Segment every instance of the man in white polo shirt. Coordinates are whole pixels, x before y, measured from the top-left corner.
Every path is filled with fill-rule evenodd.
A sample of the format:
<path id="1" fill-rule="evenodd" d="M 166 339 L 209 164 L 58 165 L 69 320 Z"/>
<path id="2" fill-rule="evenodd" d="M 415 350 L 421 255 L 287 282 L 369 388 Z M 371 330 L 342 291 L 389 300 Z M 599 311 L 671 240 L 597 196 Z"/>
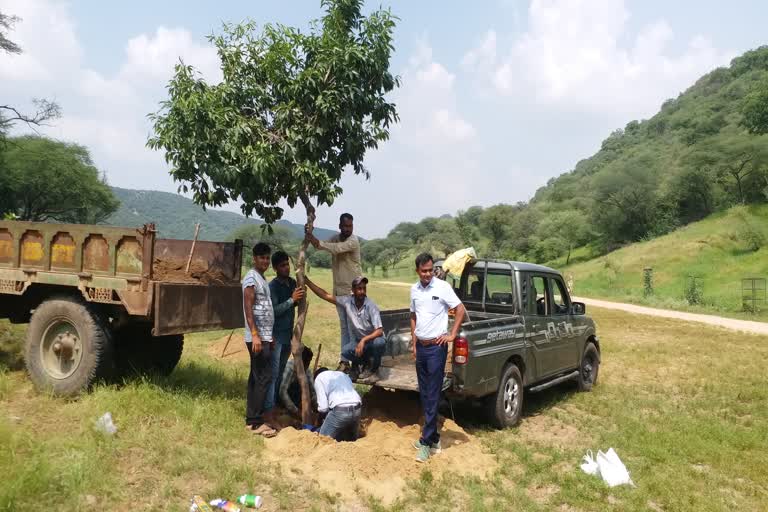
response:
<path id="1" fill-rule="evenodd" d="M 415 260 L 419 281 L 411 287 L 410 298 L 410 319 L 413 350 L 415 359 L 420 397 L 425 419 L 420 439 L 413 444 L 417 450 L 416 461 L 426 462 L 431 454 L 438 454 L 441 449 L 437 409 L 444 378 L 448 347 L 456 338 L 465 314 L 465 309 L 451 286 L 433 275 L 433 257 L 427 253 L 421 253 Z M 448 311 L 455 308 L 455 320 L 450 333 L 448 331 Z"/>

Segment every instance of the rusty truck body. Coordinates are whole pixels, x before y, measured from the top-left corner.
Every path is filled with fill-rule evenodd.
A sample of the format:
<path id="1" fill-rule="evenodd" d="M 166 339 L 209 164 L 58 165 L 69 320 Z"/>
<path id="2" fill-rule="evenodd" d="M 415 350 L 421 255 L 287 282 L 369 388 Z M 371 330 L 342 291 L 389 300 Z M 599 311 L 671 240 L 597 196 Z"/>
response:
<path id="1" fill-rule="evenodd" d="M 193 241 L 157 238 L 153 223 L 138 229 L 95 225 L 60 224 L 36 222 L 0 221 L 0 318 L 7 318 L 14 323 L 29 323 L 25 344 L 25 360 L 30 377 L 38 388 L 50 390 L 59 395 L 73 395 L 88 387 L 97 378 L 117 375 L 133 370 L 170 373 L 180 360 L 184 333 L 240 327 L 243 320 L 240 281 L 242 261 L 242 242 L 196 241 L 190 264 L 214 278 L 197 280 L 181 269 L 177 274 L 157 273 L 158 265 L 174 262 L 188 263 Z"/>

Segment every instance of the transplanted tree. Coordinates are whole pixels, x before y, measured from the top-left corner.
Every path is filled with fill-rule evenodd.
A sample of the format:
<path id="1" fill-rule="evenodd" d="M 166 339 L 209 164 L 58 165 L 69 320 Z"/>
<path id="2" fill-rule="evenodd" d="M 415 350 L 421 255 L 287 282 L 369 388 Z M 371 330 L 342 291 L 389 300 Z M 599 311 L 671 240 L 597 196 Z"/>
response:
<path id="1" fill-rule="evenodd" d="M 428 245 L 427 249 L 434 248 L 444 253 L 446 257 L 452 252 L 461 248 L 463 241 L 460 231 L 455 220 L 451 218 L 444 218 L 437 221 L 435 228 L 425 239 L 425 245 Z"/>
<path id="2" fill-rule="evenodd" d="M 154 132 L 148 143 L 151 148 L 164 150 L 173 176 L 198 204 L 214 206 L 240 200 L 245 215 L 257 214 L 270 224 L 282 218 L 281 200 L 293 207 L 300 202 L 304 205 L 310 230 L 314 222 L 316 205 L 330 205 L 342 191 L 338 183 L 346 168 L 366 177 L 370 174 L 364 164 L 365 153 L 389 138 L 389 126 L 398 120 L 395 106 L 384 97 L 399 84 L 389 70 L 395 19 L 387 9 L 362 16 L 362 0 L 323 0 L 325 15 L 305 32 L 288 26 L 268 24 L 259 32 L 253 22 L 224 26 L 223 34 L 209 38 L 217 48 L 223 74 L 222 83 L 209 84 L 190 66 L 179 64 L 168 87 L 169 99 L 163 102 L 159 113 L 153 114 Z M 298 374 L 302 374 L 301 341 L 308 306 L 304 299 L 300 305 L 291 346 Z M 303 422 L 310 422 L 309 388 L 301 378 Z M 303 287 L 306 241 L 301 246 L 297 263 L 297 283 Z"/>
<path id="3" fill-rule="evenodd" d="M 53 221 L 79 223 L 98 223 L 103 221 L 118 208 L 119 202 L 93 163 L 87 148 L 76 144 L 65 143 L 38 136 L 23 136 L 10 139 L 0 162 L 0 217 L 9 213 L 20 220 L 35 221 Z"/>

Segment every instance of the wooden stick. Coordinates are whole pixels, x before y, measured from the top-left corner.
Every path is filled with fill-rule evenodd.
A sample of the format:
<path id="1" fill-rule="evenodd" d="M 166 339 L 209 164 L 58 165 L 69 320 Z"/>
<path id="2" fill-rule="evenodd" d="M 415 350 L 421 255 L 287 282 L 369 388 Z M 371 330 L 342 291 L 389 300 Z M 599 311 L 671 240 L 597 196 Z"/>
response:
<path id="1" fill-rule="evenodd" d="M 312 376 L 316 371 L 318 367 L 319 362 L 322 349 L 322 343 L 320 343 L 318 347 L 318 351 L 316 357 L 315 355 L 315 359 Z"/>
<path id="2" fill-rule="evenodd" d="M 200 223 L 196 223 L 194 236 L 186 267 L 185 272 L 187 274 L 189 273 L 191 262 L 193 255 L 197 239 L 198 239 L 199 231 L 200 227 Z"/>
<path id="3" fill-rule="evenodd" d="M 220 358 L 223 358 L 229 343 L 233 335 L 234 331 L 234 329 L 233 329 L 230 334 L 226 342 L 221 354 Z"/>

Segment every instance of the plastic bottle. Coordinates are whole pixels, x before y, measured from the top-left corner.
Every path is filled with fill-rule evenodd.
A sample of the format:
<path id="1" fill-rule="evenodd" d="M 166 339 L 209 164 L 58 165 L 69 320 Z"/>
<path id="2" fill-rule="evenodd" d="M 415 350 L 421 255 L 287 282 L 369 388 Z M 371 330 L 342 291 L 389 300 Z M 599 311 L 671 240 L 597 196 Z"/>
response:
<path id="1" fill-rule="evenodd" d="M 262 497 L 257 495 L 248 494 L 244 494 L 237 498 L 237 502 L 241 505 L 253 508 L 260 508 L 263 502 Z"/>
<path id="2" fill-rule="evenodd" d="M 210 501 L 210 505 L 215 508 L 217 508 L 225 512 L 240 512 L 240 507 L 236 503 L 223 499 L 215 499 Z"/>
<path id="3" fill-rule="evenodd" d="M 194 495 L 191 501 L 190 512 L 213 512 L 210 506 L 205 501 L 200 495 Z"/>

